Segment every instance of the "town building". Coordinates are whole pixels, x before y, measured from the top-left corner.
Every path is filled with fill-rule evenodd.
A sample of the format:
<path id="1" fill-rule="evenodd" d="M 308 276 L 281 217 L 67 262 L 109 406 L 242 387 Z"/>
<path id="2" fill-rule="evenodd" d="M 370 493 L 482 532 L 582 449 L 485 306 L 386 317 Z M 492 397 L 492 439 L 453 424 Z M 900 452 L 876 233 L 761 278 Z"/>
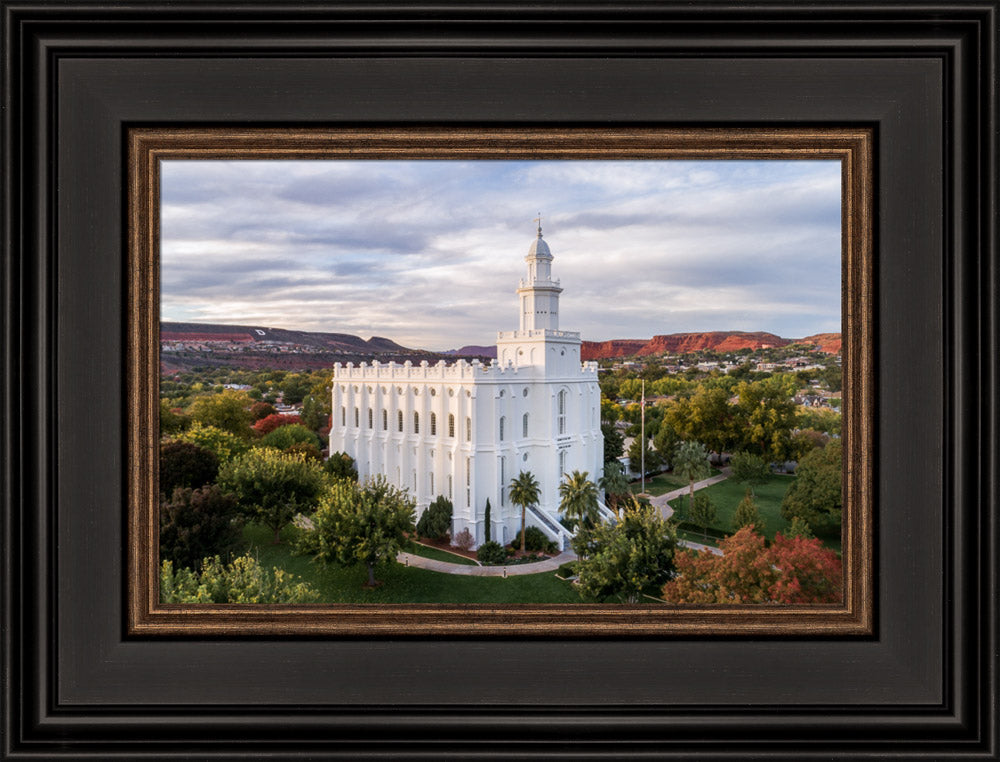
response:
<path id="1" fill-rule="evenodd" d="M 537 526 L 563 548 L 570 535 L 558 521 L 559 487 L 565 473 L 584 470 L 596 484 L 603 473 L 603 439 L 600 428 L 600 397 L 596 362 L 581 363 L 581 334 L 559 329 L 560 282 L 551 277 L 552 253 L 539 228 L 526 258 L 528 276 L 518 284 L 519 329 L 497 333 L 497 359 L 486 365 L 479 361 L 429 364 L 365 363 L 334 366 L 330 452 L 344 451 L 355 459 L 360 479 L 380 473 L 415 497 L 418 514 L 440 494 L 453 502 L 453 536 L 468 528 L 477 546 L 485 542 L 485 508 L 490 501 L 491 540 L 507 543 L 520 531 L 521 509 L 510 501 L 509 484 L 522 471 L 530 472 L 540 485 L 540 504 L 527 512 L 527 524 Z"/>

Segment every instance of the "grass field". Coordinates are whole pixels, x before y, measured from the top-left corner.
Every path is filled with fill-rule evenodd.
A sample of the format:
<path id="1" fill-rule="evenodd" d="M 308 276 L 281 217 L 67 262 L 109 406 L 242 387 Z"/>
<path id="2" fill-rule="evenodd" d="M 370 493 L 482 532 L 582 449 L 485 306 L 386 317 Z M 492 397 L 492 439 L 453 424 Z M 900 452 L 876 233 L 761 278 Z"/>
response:
<path id="1" fill-rule="evenodd" d="M 755 499 L 765 524 L 762 532 L 768 539 L 772 539 L 777 531 L 786 531 L 790 523 L 781 516 L 781 501 L 795 477 L 788 475 L 780 475 L 776 474 L 771 476 L 767 483 L 755 487 Z M 718 518 L 713 527 L 727 533 L 733 533 L 732 518 L 738 505 L 745 495 L 746 486 L 730 479 L 700 490 L 709 496 L 716 508 Z M 840 553 L 841 543 L 840 538 L 827 538 L 821 538 L 826 546 Z M 683 504 L 685 514 L 688 503 L 688 495 L 670 502 L 671 507 L 677 512 Z M 697 531 L 687 538 L 699 542 L 704 542 Z M 715 544 L 710 540 L 708 544 Z"/>
<path id="2" fill-rule="evenodd" d="M 681 477 L 675 475 L 671 472 L 659 474 L 652 477 L 647 477 L 645 484 L 647 494 L 658 496 L 677 489 L 689 486 L 689 482 Z M 632 494 L 638 494 L 641 490 L 642 486 L 641 482 L 629 483 L 629 488 Z M 718 469 L 712 468 L 709 476 L 714 476 L 720 473 Z"/>
<path id="3" fill-rule="evenodd" d="M 264 568 L 277 567 L 297 575 L 320 591 L 323 603 L 472 603 L 495 604 L 522 603 L 582 603 L 580 597 L 570 584 L 557 578 L 553 572 L 503 578 L 450 575 L 404 566 L 395 562 L 376 568 L 376 578 L 385 584 L 374 590 L 362 589 L 368 573 L 364 567 L 343 568 L 312 561 L 311 557 L 292 555 L 289 544 L 272 545 L 273 535 L 265 528 L 250 524 L 245 531 L 245 536 Z"/>

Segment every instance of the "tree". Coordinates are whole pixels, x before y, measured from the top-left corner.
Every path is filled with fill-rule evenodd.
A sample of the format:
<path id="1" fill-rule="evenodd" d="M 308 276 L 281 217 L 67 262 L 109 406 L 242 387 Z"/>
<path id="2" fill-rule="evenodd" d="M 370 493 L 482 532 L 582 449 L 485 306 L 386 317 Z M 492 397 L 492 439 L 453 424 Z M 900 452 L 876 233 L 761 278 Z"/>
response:
<path id="1" fill-rule="evenodd" d="M 736 438 L 736 417 L 734 409 L 729 403 L 730 393 L 724 389 L 702 385 L 690 396 L 677 398 L 668 405 L 664 421 L 670 425 L 679 437 L 689 441 L 698 441 L 704 443 L 710 451 L 719 453 L 729 450 Z"/>
<path id="2" fill-rule="evenodd" d="M 276 409 L 270 403 L 259 401 L 252 404 L 250 408 L 250 412 L 251 422 L 254 423 L 269 416 L 277 413 Z"/>
<path id="3" fill-rule="evenodd" d="M 637 436 L 633 440 L 629 448 L 630 469 L 635 472 L 639 472 L 642 468 L 643 458 L 644 456 L 645 470 L 647 474 L 653 471 L 658 470 L 662 463 L 662 457 L 660 453 L 650 447 L 648 437 L 645 441 L 645 453 L 643 453 L 642 445 L 643 441 L 641 437 Z"/>
<path id="4" fill-rule="evenodd" d="M 600 488 L 604 490 L 606 498 L 616 512 L 624 496 L 628 495 L 628 481 L 625 476 L 622 464 L 618 460 L 604 462 L 604 473 L 599 482 Z"/>
<path id="5" fill-rule="evenodd" d="M 761 456 L 745 451 L 734 453 L 729 464 L 733 478 L 736 482 L 747 485 L 751 495 L 755 494 L 754 487 L 766 483 L 772 475 L 769 463 Z"/>
<path id="6" fill-rule="evenodd" d="M 697 552 L 682 548 L 675 557 L 677 575 L 664 586 L 662 594 L 664 599 L 671 603 L 700 604 L 729 603 L 738 604 L 767 603 L 771 601 L 771 590 L 778 578 L 778 571 L 774 568 L 768 555 L 764 538 L 749 528 L 744 528 L 720 542 L 721 557 L 707 549 Z"/>
<path id="7" fill-rule="evenodd" d="M 196 567 L 208 556 L 218 555 L 225 557 L 242 548 L 242 533 L 243 523 L 235 498 L 214 485 L 193 489 L 181 486 L 173 490 L 171 498 L 163 500 L 160 507 L 160 559 L 172 562 L 179 567 Z"/>
<path id="8" fill-rule="evenodd" d="M 521 551 L 524 552 L 525 548 L 524 542 L 526 519 L 526 507 L 536 505 L 539 499 L 540 493 L 539 484 L 530 472 L 521 471 L 518 476 L 511 482 L 509 496 L 512 502 L 521 507 Z"/>
<path id="9" fill-rule="evenodd" d="M 765 524 L 750 488 L 748 488 L 744 497 L 738 505 L 732 520 L 734 530 L 738 530 L 745 526 L 749 526 L 759 531 L 764 531 Z"/>
<path id="10" fill-rule="evenodd" d="M 671 424 L 665 418 L 660 423 L 653 437 L 653 444 L 657 453 L 662 455 L 663 461 L 660 466 L 667 466 L 670 454 L 673 453 L 682 440 L 680 436 Z"/>
<path id="11" fill-rule="evenodd" d="M 689 482 L 690 492 L 690 503 L 692 511 L 694 507 L 694 482 L 708 477 L 711 472 L 707 449 L 700 442 L 692 441 L 686 441 L 680 443 L 675 450 L 673 460 L 673 473 Z"/>
<path id="12" fill-rule="evenodd" d="M 603 456 L 604 462 L 615 461 L 624 453 L 624 437 L 613 423 L 605 422 L 601 422 L 601 430 L 603 438 Z"/>
<path id="13" fill-rule="evenodd" d="M 322 497 L 312 520 L 316 529 L 303 533 L 303 549 L 312 552 L 318 560 L 348 567 L 361 564 L 367 567 L 367 587 L 375 587 L 379 584 L 375 578 L 375 567 L 384 562 L 394 560 L 407 541 L 406 533 L 414 531 L 415 502 L 405 492 L 390 485 L 383 475 L 378 475 L 362 484 L 343 480 L 335 481 Z"/>
<path id="14" fill-rule="evenodd" d="M 560 503 L 559 510 L 574 526 L 578 525 L 585 528 L 593 527 L 599 520 L 598 495 L 598 488 L 589 478 L 588 472 L 575 470 L 570 474 L 564 474 L 564 479 L 559 486 Z"/>
<path id="15" fill-rule="evenodd" d="M 269 448 L 256 448 L 224 465 L 220 470 L 218 481 L 219 487 L 235 494 L 242 512 L 249 519 L 258 521 L 274 531 L 274 543 L 280 543 L 280 530 L 290 522 L 296 513 L 312 511 L 327 481 L 320 464 L 306 459 L 302 454 L 285 453 Z"/>
<path id="16" fill-rule="evenodd" d="M 161 563 L 160 580 L 160 598 L 162 603 L 192 603 L 297 604 L 317 602 L 320 598 L 319 592 L 296 576 L 275 567 L 268 573 L 255 558 L 247 554 L 224 565 L 219 557 L 205 558 L 199 571 L 186 568 L 175 569 L 171 561 L 165 560 Z"/>
<path id="17" fill-rule="evenodd" d="M 792 398 L 796 388 L 795 378 L 786 376 L 775 376 L 755 382 L 742 382 L 737 387 L 737 400 L 738 430 L 742 432 L 742 446 L 770 460 L 784 460 L 790 453 L 790 441 L 791 431 L 795 426 L 796 406 Z"/>
<path id="18" fill-rule="evenodd" d="M 579 557 L 576 563 L 579 589 L 584 598 L 595 601 L 615 600 L 627 603 L 638 603 L 644 593 L 658 591 L 674 572 L 674 556 L 677 544 L 676 527 L 673 522 L 662 519 L 654 508 L 633 503 L 616 524 L 599 524 L 592 528 L 582 530 L 574 537 L 573 546 Z"/>
<path id="19" fill-rule="evenodd" d="M 491 507 L 489 498 L 487 497 L 484 514 L 484 541 L 488 543 L 491 539 L 492 528 L 491 525 Z"/>
<path id="20" fill-rule="evenodd" d="M 164 441 L 160 446 L 159 477 L 159 492 L 166 496 L 171 496 L 176 487 L 199 488 L 215 480 L 219 467 L 218 457 L 210 450 L 190 442 L 178 441 Z"/>
<path id="21" fill-rule="evenodd" d="M 812 539 L 814 536 L 807 522 L 800 517 L 796 516 L 793 519 L 785 534 L 787 537 L 803 537 L 807 539 Z"/>
<path id="22" fill-rule="evenodd" d="M 707 494 L 701 493 L 693 498 L 687 519 L 703 529 L 703 537 L 707 542 L 707 528 L 713 525 L 717 520 L 717 511 L 715 506 Z"/>
<path id="23" fill-rule="evenodd" d="M 721 556 L 706 550 L 699 553 L 681 549 L 676 556 L 677 575 L 663 587 L 663 596 L 668 602 L 690 604 L 748 604 L 771 603 L 793 604 L 832 603 L 842 600 L 842 564 L 833 551 L 823 548 L 818 540 L 798 537 L 789 538 L 778 533 L 768 549 L 764 537 L 747 526 L 720 542 Z"/>
<path id="24" fill-rule="evenodd" d="M 358 481 L 358 473 L 353 458 L 345 452 L 338 451 L 330 454 L 329 458 L 324 462 L 324 469 L 326 473 L 335 479 L 346 479 L 354 481 Z"/>
<path id="25" fill-rule="evenodd" d="M 423 512 L 416 526 L 416 531 L 419 536 L 435 539 L 444 539 L 452 532 L 452 526 L 453 506 L 451 501 L 443 496 L 438 496 Z"/>
<path id="26" fill-rule="evenodd" d="M 292 424 L 279 427 L 263 437 L 260 441 L 261 447 L 271 447 L 281 450 L 286 450 L 293 445 L 299 443 L 311 444 L 319 450 L 321 443 L 316 434 L 301 424 Z"/>
<path id="27" fill-rule="evenodd" d="M 782 516 L 790 522 L 797 517 L 805 521 L 814 534 L 831 534 L 839 531 L 842 517 L 842 472 L 841 468 L 842 442 L 837 439 L 831 441 L 822 449 L 815 449 L 808 453 L 799 461 L 795 479 L 787 491 L 782 503 Z"/>
<path id="28" fill-rule="evenodd" d="M 601 420 L 602 424 L 607 423 L 613 425 L 621 416 L 621 407 L 617 402 L 602 395 L 601 402 Z"/>
<path id="29" fill-rule="evenodd" d="M 253 424 L 252 428 L 258 435 L 263 436 L 268 434 L 283 426 L 302 423 L 301 418 L 297 415 L 289 415 L 274 413 L 258 420 Z"/>
<path id="30" fill-rule="evenodd" d="M 175 434 L 180 432 L 187 428 L 190 423 L 189 417 L 178 410 L 175 410 L 171 405 L 169 400 L 161 398 L 160 403 L 159 424 L 161 436 Z"/>
<path id="31" fill-rule="evenodd" d="M 831 439 L 830 435 L 811 429 L 803 429 L 793 433 L 791 437 L 791 453 L 796 460 L 801 460 L 806 454 L 815 449 L 822 449 Z"/>
<path id="32" fill-rule="evenodd" d="M 250 408 L 254 401 L 245 392 L 228 389 L 220 393 L 197 398 L 192 403 L 188 411 L 192 419 L 207 426 L 214 426 L 242 438 L 249 438 L 251 417 Z"/>
<path id="33" fill-rule="evenodd" d="M 243 439 L 229 432 L 214 426 L 208 426 L 196 421 L 187 429 L 175 436 L 177 441 L 191 442 L 207 449 L 214 453 L 218 459 L 221 465 L 233 458 L 249 450 L 249 444 Z"/>
<path id="34" fill-rule="evenodd" d="M 296 453 L 304 455 L 306 459 L 321 463 L 323 462 L 322 453 L 316 445 L 308 442 L 297 442 L 284 449 L 284 453 Z"/>

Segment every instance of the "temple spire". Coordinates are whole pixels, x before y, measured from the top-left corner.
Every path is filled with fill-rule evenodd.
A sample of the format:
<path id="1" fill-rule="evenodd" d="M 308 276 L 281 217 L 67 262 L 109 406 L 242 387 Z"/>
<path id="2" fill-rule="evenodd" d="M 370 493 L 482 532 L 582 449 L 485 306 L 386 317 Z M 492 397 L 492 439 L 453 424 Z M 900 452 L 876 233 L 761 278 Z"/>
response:
<path id="1" fill-rule="evenodd" d="M 537 237 L 542 239 L 542 229 L 541 225 L 542 217 L 540 210 L 538 216 L 533 220 L 538 223 L 537 228 Z"/>

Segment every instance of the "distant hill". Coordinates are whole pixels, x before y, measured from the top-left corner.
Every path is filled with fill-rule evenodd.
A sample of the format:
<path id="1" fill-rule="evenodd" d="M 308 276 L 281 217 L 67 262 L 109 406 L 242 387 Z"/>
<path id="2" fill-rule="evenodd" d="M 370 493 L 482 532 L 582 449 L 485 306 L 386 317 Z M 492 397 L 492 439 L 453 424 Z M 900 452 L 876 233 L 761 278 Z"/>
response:
<path id="1" fill-rule="evenodd" d="M 346 333 L 310 332 L 260 326 L 162 322 L 160 326 L 161 372 L 168 373 L 202 367 L 272 368 L 290 370 L 312 370 L 330 367 L 335 363 L 382 361 L 415 362 L 426 360 L 433 362 L 446 358 L 442 354 L 407 348 L 389 339 L 375 336 L 368 339 Z"/>
<path id="2" fill-rule="evenodd" d="M 495 345 L 488 346 L 468 345 L 457 349 L 447 350 L 442 354 L 458 357 L 478 357 L 497 358 L 497 349 Z"/>
<path id="3" fill-rule="evenodd" d="M 165 374 L 200 367 L 229 367 L 259 369 L 310 370 L 329 368 L 335 363 L 388 362 L 453 361 L 459 358 L 496 358 L 496 346 L 469 345 L 439 353 L 405 347 L 387 338 L 374 336 L 367 339 L 344 333 L 302 331 L 260 326 L 162 322 L 160 328 L 161 354 L 161 372 Z M 703 332 L 658 335 L 648 339 L 618 339 L 599 342 L 582 341 L 581 358 L 588 360 L 651 356 L 713 350 L 722 352 L 769 347 L 782 347 L 794 343 L 812 345 L 825 353 L 836 354 L 841 351 L 841 336 L 837 333 L 818 334 L 800 339 L 788 339 L 764 332 Z"/>
<path id="4" fill-rule="evenodd" d="M 752 332 L 719 331 L 657 335 L 649 339 L 618 339 L 599 342 L 584 341 L 581 350 L 582 360 L 612 359 L 634 356 L 650 356 L 666 354 L 682 354 L 692 352 L 710 350 L 721 352 L 786 346 L 793 343 L 812 344 L 825 353 L 837 354 L 840 350 L 840 334 L 821 334 L 801 339 L 789 339 L 765 332 Z"/>

